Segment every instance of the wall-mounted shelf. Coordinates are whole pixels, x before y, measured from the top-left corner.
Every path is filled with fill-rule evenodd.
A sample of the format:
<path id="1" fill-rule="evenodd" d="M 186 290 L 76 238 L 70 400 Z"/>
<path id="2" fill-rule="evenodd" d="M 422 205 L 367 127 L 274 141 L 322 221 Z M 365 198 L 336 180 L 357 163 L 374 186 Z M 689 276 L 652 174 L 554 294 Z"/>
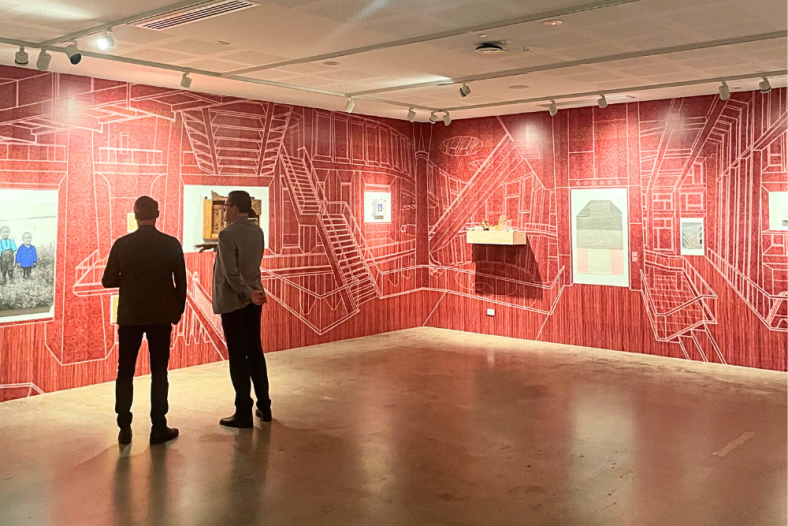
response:
<path id="1" fill-rule="evenodd" d="M 466 232 L 466 239 L 467 243 L 472 244 L 503 245 L 527 245 L 526 233 L 521 231 L 476 231 L 470 230 Z"/>

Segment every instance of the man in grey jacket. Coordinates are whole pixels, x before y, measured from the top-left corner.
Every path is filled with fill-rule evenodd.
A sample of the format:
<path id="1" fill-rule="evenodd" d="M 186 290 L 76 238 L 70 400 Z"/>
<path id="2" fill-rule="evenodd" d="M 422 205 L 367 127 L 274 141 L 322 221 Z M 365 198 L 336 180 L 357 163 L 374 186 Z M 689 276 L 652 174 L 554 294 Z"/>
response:
<path id="1" fill-rule="evenodd" d="M 227 225 L 219 234 L 214 267 L 212 302 L 214 313 L 220 314 L 229 356 L 230 375 L 236 394 L 235 402 L 236 410 L 234 415 L 219 421 L 222 426 L 238 428 L 249 428 L 253 427 L 251 388 L 253 382 L 257 399 L 257 415 L 264 421 L 272 421 L 266 364 L 261 343 L 261 320 L 262 306 L 267 300 L 261 281 L 260 268 L 264 250 L 264 234 L 261 228 L 247 220 L 253 208 L 250 195 L 243 191 L 234 191 L 229 194 L 224 206 Z"/>

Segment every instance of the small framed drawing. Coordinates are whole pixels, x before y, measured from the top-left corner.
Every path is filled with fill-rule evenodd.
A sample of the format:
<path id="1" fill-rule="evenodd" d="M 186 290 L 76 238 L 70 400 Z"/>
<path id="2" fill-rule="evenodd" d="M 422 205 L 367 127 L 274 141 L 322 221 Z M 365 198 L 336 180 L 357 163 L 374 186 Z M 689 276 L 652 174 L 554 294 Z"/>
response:
<path id="1" fill-rule="evenodd" d="M 364 192 L 364 223 L 391 223 L 391 192 Z"/>
<path id="2" fill-rule="evenodd" d="M 680 218 L 680 230 L 681 240 L 680 251 L 681 255 L 692 255 L 703 256 L 705 248 L 704 233 L 704 218 Z"/>
<path id="3" fill-rule="evenodd" d="M 119 299 L 119 295 L 111 295 L 110 316 L 110 324 L 117 324 L 118 305 Z"/>

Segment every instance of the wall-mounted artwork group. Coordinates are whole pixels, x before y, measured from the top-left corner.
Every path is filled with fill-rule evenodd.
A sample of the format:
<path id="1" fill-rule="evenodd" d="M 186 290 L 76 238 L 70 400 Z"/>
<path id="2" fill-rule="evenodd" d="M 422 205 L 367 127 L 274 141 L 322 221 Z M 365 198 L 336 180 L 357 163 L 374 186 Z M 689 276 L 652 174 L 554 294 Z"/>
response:
<path id="1" fill-rule="evenodd" d="M 187 312 L 173 334 L 171 366 L 184 367 L 227 358 L 220 320 L 211 312 L 212 244 L 224 224 L 221 204 L 232 189 L 247 189 L 255 200 L 255 218 L 267 237 L 261 278 L 270 298 L 263 315 L 263 348 L 273 351 L 425 325 L 492 334 L 785 371 L 788 318 L 788 194 L 785 91 L 734 93 L 727 102 L 711 96 L 562 110 L 552 119 L 547 112 L 455 121 L 449 126 L 415 123 L 18 68 L 0 68 L 0 401 L 114 379 L 117 358 L 116 291 L 102 288 L 100 280 L 112 242 L 136 228 L 131 208 L 138 195 L 149 195 L 160 202 L 159 228 L 183 241 L 188 271 Z M 510 227 L 527 235 L 525 246 L 469 245 L 465 231 L 485 220 L 495 225 L 503 215 Z M 149 370 L 142 359 L 138 373 Z"/>

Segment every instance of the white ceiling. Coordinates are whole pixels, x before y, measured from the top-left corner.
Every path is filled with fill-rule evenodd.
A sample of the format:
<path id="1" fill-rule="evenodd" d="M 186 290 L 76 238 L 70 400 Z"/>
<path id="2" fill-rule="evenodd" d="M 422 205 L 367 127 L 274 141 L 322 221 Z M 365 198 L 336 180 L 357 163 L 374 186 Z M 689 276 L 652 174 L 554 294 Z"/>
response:
<path id="1" fill-rule="evenodd" d="M 102 54 L 95 46 L 96 35 L 79 37 L 80 49 L 91 54 L 73 67 L 62 53 L 55 53 L 50 70 L 177 88 L 182 71 L 193 70 L 193 90 L 341 110 L 349 93 L 358 101 L 354 112 L 403 119 L 410 105 L 421 107 L 418 120 L 426 120 L 428 109 L 451 110 L 453 119 L 543 110 L 553 97 L 560 106 L 593 105 L 599 93 L 606 92 L 611 102 L 716 93 L 720 80 L 786 70 L 786 0 L 596 0 L 270 0 L 250 9 L 158 32 L 123 24 L 114 27 L 115 48 Z M 8 44 L 19 41 L 38 44 L 175 4 L 172 0 L 0 0 L 0 36 Z M 504 42 L 506 52 L 492 57 L 475 54 L 474 47 L 485 41 Z M 733 89 L 755 89 L 760 78 L 729 80 Z M 0 64 L 13 64 L 15 46 L 0 46 Z M 473 93 L 462 99 L 457 91 L 463 80 L 468 80 Z M 787 85 L 785 73 L 769 77 L 774 87 Z M 564 23 L 556 27 L 543 26 L 544 19 L 560 19 Z M 34 67 L 38 51 L 30 48 L 30 67 Z M 532 20 L 512 24 L 526 16 Z M 477 31 L 483 25 L 499 26 Z"/>

